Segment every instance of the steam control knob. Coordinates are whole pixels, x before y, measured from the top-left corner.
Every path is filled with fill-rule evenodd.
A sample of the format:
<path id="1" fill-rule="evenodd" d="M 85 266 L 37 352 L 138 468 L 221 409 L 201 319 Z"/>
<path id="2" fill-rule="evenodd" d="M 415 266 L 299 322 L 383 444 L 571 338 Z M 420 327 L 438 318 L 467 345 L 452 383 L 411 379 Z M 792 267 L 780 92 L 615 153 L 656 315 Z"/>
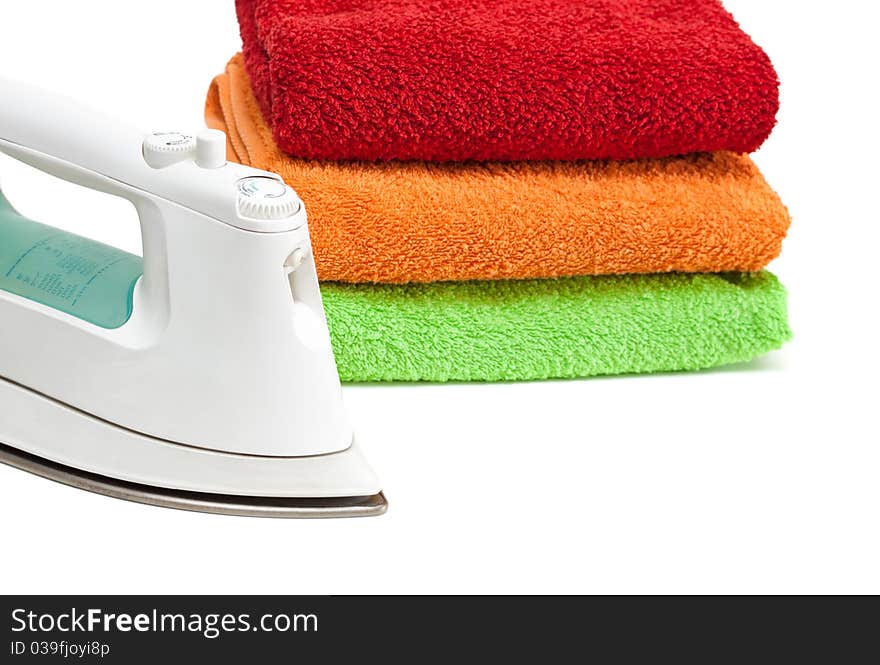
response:
<path id="1" fill-rule="evenodd" d="M 213 169 L 222 167 L 226 165 L 227 145 L 227 140 L 226 133 L 220 130 L 208 129 L 199 133 L 196 138 L 195 161 L 200 168 Z"/>
<path id="2" fill-rule="evenodd" d="M 242 179 L 238 183 L 238 203 L 239 213 L 244 217 L 257 220 L 278 220 L 292 217 L 300 211 L 302 204 L 296 193 L 282 181 L 273 178 L 261 176 L 255 176 Z"/>
<path id="3" fill-rule="evenodd" d="M 196 147 L 196 141 L 193 136 L 177 132 L 161 132 L 152 134 L 145 139 L 143 145 L 143 156 L 148 165 L 154 168 L 159 169 L 167 167 L 191 157 Z"/>

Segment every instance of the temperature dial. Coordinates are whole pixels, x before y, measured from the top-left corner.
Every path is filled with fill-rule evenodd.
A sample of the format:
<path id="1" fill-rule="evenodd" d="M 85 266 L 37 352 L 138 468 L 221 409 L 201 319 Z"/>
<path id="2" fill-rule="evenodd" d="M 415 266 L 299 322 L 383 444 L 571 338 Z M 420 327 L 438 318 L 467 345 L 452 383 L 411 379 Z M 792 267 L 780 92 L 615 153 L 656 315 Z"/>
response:
<path id="1" fill-rule="evenodd" d="M 238 205 L 240 214 L 245 217 L 258 220 L 278 220 L 291 217 L 300 211 L 302 204 L 294 191 L 281 181 L 268 177 L 256 176 L 242 179 L 238 183 Z"/>

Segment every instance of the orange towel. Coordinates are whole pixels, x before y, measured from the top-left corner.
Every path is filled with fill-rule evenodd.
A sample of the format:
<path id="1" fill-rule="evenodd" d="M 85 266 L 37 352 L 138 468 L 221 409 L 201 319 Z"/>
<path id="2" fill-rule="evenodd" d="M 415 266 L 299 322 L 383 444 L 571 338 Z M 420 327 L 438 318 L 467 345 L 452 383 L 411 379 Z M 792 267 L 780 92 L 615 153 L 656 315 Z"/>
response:
<path id="1" fill-rule="evenodd" d="M 515 279 L 627 273 L 750 271 L 759 270 L 779 254 L 789 223 L 789 214 L 748 156 L 724 152 L 663 159 L 622 162 L 405 163 L 319 162 L 290 158 L 277 148 L 257 106 L 239 54 L 210 87 L 206 108 L 208 126 L 228 132 L 230 159 L 280 174 L 301 196 L 309 210 L 310 229 L 320 277 L 327 281 L 392 283 L 482 279 Z"/>

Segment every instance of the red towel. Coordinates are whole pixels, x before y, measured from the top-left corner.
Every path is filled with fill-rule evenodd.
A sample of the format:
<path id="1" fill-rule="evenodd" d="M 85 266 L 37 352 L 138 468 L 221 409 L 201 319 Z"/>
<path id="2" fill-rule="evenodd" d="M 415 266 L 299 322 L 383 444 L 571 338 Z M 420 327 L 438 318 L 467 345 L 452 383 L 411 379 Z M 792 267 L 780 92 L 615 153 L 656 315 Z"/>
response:
<path id="1" fill-rule="evenodd" d="M 771 132 L 778 106 L 778 80 L 769 59 L 716 0 L 240 0 L 236 0 L 247 68 L 260 104 L 280 148 L 295 157 L 320 159 L 403 160 L 556 160 L 649 158 L 704 151 L 753 152 Z"/>

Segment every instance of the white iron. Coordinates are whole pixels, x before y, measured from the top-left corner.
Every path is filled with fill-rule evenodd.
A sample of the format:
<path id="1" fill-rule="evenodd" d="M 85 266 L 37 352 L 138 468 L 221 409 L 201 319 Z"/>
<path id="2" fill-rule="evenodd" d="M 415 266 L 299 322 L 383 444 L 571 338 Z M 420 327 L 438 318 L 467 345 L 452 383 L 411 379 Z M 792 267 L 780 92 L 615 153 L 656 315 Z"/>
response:
<path id="1" fill-rule="evenodd" d="M 345 412 L 310 245 L 305 211 L 297 196 L 277 175 L 225 161 L 226 141 L 222 132 L 148 134 L 127 127 L 112 118 L 40 90 L 0 79 L 0 152 L 68 181 L 130 200 L 141 218 L 144 259 L 23 219 L 0 197 L 0 272 L 0 461 L 76 487 L 142 503 L 225 514 L 300 517 L 376 515 L 387 509 L 381 487 L 355 444 Z"/>

